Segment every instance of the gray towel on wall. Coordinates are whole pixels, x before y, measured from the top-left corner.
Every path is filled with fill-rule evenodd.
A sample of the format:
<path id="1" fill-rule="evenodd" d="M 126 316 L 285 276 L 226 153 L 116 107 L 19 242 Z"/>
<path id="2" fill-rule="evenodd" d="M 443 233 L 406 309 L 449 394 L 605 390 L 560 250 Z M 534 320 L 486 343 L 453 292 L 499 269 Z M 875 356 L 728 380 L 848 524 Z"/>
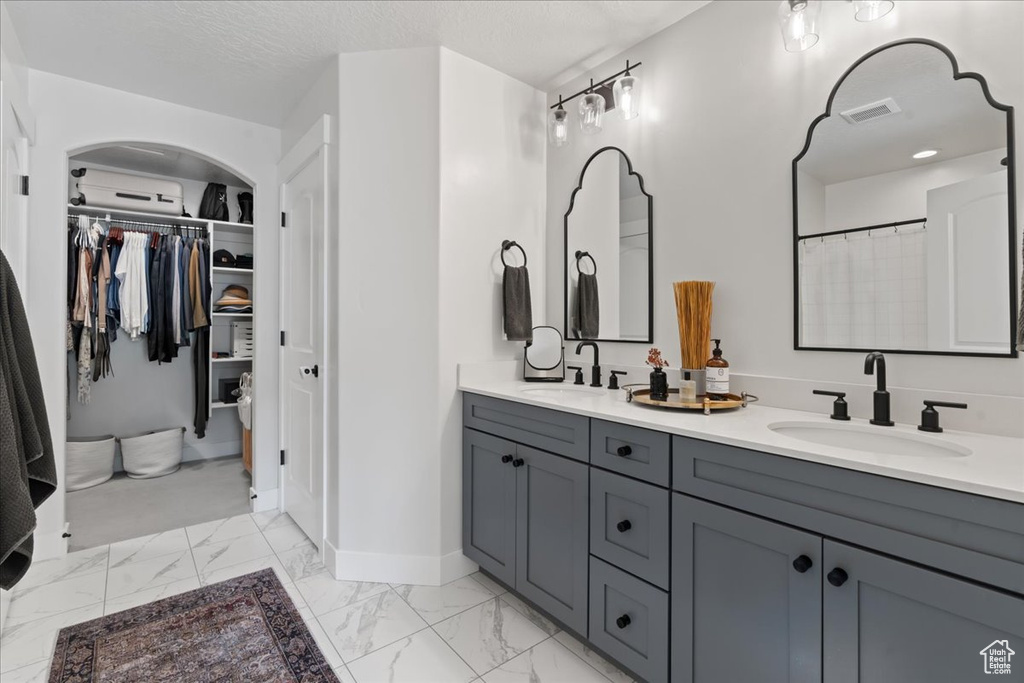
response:
<path id="1" fill-rule="evenodd" d="M 11 589 L 27 571 L 31 563 L 33 551 L 33 535 L 37 523 L 35 509 L 56 490 L 57 480 L 54 455 L 42 388 L 26 314 L 17 284 L 5 255 L 0 251 L 0 588 Z"/>
<path id="2" fill-rule="evenodd" d="M 598 283 L 596 274 L 589 274 L 581 273 L 578 278 L 577 295 L 577 305 L 578 337 L 585 339 L 599 339 L 600 325 L 600 309 L 598 291 Z"/>
<path id="3" fill-rule="evenodd" d="M 503 274 L 503 327 L 508 340 L 523 341 L 532 340 L 532 308 L 530 286 L 528 272 L 526 266 L 505 266 Z"/>

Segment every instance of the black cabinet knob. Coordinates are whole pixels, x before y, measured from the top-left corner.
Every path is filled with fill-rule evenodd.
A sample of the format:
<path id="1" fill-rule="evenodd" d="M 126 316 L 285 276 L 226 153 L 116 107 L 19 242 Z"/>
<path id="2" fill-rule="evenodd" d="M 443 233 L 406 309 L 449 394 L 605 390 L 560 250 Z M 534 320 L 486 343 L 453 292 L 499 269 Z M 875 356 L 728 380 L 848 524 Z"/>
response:
<path id="1" fill-rule="evenodd" d="M 848 580 L 849 576 L 847 572 L 841 568 L 837 567 L 827 574 L 827 579 L 830 584 L 836 587 L 840 587 Z"/>
<path id="2" fill-rule="evenodd" d="M 631 455 L 632 451 L 631 447 L 627 445 L 624 445 L 617 448 L 616 452 L 618 456 L 625 457 Z"/>
<path id="3" fill-rule="evenodd" d="M 631 618 L 627 615 L 622 615 L 616 619 L 616 626 L 620 629 L 624 629 L 631 624 Z"/>
<path id="4" fill-rule="evenodd" d="M 512 463 L 513 467 L 517 468 L 521 467 L 524 463 L 524 460 L 521 458 L 517 458 L 512 461 Z"/>
<path id="5" fill-rule="evenodd" d="M 513 456 L 508 454 L 501 456 L 501 462 L 505 464 L 512 462 L 513 458 Z"/>
<path id="6" fill-rule="evenodd" d="M 795 559 L 792 564 L 795 570 L 799 573 L 804 573 L 810 569 L 813 565 L 813 560 L 806 555 L 801 555 Z"/>
<path id="7" fill-rule="evenodd" d="M 624 533 L 632 528 L 631 522 L 628 520 L 623 520 L 618 523 L 616 527 L 620 533 Z"/>

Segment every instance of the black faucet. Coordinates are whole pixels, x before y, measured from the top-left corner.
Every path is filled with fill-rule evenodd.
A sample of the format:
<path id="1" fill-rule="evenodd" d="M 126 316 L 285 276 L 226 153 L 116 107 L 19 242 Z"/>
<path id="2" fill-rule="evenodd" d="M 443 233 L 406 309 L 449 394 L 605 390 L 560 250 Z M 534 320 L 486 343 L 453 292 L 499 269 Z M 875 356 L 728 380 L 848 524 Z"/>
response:
<path id="1" fill-rule="evenodd" d="M 877 386 L 873 396 L 874 410 L 874 415 L 869 423 L 883 426 L 894 426 L 890 416 L 890 395 L 886 388 L 886 371 L 885 358 L 881 352 L 870 352 L 865 359 L 864 372 L 869 375 L 877 374 Z M 875 369 L 876 364 L 878 369 L 876 374 Z"/>
<path id="2" fill-rule="evenodd" d="M 599 362 L 599 349 L 597 344 L 592 341 L 583 341 L 578 344 L 575 353 L 580 356 L 581 350 L 586 346 L 592 347 L 594 352 L 594 362 L 592 368 L 592 381 L 590 386 L 595 387 L 602 387 L 601 374 L 601 370 Z"/>

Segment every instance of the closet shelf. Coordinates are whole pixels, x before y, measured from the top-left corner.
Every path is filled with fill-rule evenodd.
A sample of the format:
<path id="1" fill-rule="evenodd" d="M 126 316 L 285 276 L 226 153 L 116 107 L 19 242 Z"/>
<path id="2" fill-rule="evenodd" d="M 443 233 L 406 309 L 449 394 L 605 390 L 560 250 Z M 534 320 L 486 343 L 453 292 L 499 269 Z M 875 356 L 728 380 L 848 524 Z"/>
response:
<path id="1" fill-rule="evenodd" d="M 215 317 L 224 317 L 247 318 L 251 318 L 253 314 L 251 313 L 236 313 L 218 312 L 214 312 L 212 315 Z"/>
<path id="2" fill-rule="evenodd" d="M 216 273 L 238 274 L 247 275 L 252 275 L 254 271 L 250 268 L 238 268 L 219 266 L 215 266 L 211 269 Z"/>
<path id="3" fill-rule="evenodd" d="M 212 363 L 251 363 L 254 359 L 251 357 L 229 357 L 225 358 L 212 358 Z"/>
<path id="4" fill-rule="evenodd" d="M 99 206 L 87 205 L 76 206 L 69 203 L 67 206 L 69 213 L 108 214 L 114 222 L 119 219 L 124 220 L 141 219 L 165 223 L 179 223 L 184 226 L 203 227 L 211 224 L 215 230 L 249 233 L 253 230 L 254 225 L 176 216 L 165 214 L 116 209 Z"/>
<path id="5" fill-rule="evenodd" d="M 237 403 L 227 403 L 219 401 L 211 403 L 211 409 L 236 408 L 237 408 Z"/>

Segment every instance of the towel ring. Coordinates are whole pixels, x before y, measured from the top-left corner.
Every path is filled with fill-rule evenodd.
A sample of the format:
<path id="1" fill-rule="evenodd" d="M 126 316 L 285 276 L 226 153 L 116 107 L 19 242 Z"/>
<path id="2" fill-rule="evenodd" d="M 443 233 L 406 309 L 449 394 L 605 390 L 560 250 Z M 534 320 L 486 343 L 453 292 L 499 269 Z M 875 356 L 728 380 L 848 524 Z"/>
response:
<path id="1" fill-rule="evenodd" d="M 527 256 L 525 250 L 517 242 L 509 240 L 504 240 L 502 243 L 502 247 L 501 260 L 504 266 L 509 267 L 509 265 L 505 260 L 505 252 L 511 248 L 514 247 L 518 248 L 522 254 L 524 262 L 523 267 L 527 266 Z"/>
<path id="2" fill-rule="evenodd" d="M 580 263 L 581 259 L 585 258 L 589 258 L 593 266 L 593 275 L 596 275 L 597 269 L 596 261 L 594 259 L 589 253 L 589 252 L 577 250 L 575 253 L 576 265 L 578 273 L 583 274 L 580 268 Z"/>

